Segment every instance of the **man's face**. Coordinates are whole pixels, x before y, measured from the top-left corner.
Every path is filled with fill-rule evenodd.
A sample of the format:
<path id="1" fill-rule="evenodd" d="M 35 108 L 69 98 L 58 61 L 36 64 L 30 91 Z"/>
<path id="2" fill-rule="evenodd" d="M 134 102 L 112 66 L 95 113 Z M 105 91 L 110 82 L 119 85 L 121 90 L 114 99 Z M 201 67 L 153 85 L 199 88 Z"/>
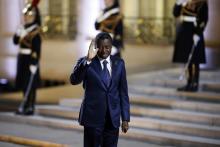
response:
<path id="1" fill-rule="evenodd" d="M 35 17 L 34 16 L 33 14 L 28 14 L 30 13 L 26 14 L 25 13 L 24 18 L 25 24 L 29 24 L 33 22 Z"/>
<path id="2" fill-rule="evenodd" d="M 107 8 L 112 6 L 113 5 L 115 0 L 105 0 L 105 4 Z"/>
<path id="3" fill-rule="evenodd" d="M 112 44 L 110 40 L 108 39 L 103 39 L 105 40 L 100 40 L 99 48 L 97 53 L 100 58 L 105 59 L 111 54 Z"/>

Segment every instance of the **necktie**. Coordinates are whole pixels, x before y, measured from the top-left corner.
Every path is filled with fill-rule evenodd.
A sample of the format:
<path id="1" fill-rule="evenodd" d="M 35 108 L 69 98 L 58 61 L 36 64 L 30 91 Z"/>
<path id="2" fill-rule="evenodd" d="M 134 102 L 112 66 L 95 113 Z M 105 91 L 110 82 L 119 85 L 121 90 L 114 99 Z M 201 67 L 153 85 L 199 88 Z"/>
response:
<path id="1" fill-rule="evenodd" d="M 110 74 L 107 67 L 108 61 L 104 60 L 103 63 L 102 77 L 103 80 L 107 87 L 109 87 L 111 79 Z"/>

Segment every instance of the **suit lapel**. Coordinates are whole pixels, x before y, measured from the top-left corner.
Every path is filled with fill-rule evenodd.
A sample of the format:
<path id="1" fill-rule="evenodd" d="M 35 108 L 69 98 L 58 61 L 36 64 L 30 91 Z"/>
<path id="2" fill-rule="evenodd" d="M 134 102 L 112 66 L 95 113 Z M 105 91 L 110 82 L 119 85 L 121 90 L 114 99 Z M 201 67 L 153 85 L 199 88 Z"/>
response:
<path id="1" fill-rule="evenodd" d="M 111 64 L 112 71 L 111 76 L 111 81 L 109 87 L 107 87 L 101 77 L 101 74 L 102 70 L 100 62 L 97 56 L 96 56 L 91 64 L 92 64 L 92 67 L 93 69 L 96 73 L 97 77 L 100 81 L 101 86 L 106 90 L 109 88 L 110 89 L 114 84 L 114 79 L 116 74 L 117 64 L 118 66 L 117 61 L 118 60 L 115 60 L 113 56 L 110 56 Z"/>
<path id="2" fill-rule="evenodd" d="M 111 82 L 109 87 L 110 89 L 113 84 L 116 73 L 117 66 L 116 59 L 115 61 L 113 56 L 110 56 L 111 62 L 112 73 L 111 74 Z"/>

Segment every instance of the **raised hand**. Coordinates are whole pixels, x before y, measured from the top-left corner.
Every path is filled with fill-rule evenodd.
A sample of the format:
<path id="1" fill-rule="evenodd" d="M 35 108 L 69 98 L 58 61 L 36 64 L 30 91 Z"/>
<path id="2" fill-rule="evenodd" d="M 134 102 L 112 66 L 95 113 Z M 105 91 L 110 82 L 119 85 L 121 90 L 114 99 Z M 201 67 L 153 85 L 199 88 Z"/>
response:
<path id="1" fill-rule="evenodd" d="M 95 40 L 93 39 L 90 44 L 87 56 L 87 60 L 90 61 L 96 56 L 98 49 L 96 47 Z"/>

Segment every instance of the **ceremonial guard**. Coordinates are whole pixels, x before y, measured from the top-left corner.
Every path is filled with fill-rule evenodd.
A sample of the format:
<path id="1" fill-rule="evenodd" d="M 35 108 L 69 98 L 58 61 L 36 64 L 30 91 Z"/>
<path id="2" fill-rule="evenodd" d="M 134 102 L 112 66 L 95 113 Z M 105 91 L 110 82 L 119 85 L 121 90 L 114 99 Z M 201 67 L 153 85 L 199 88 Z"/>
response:
<path id="1" fill-rule="evenodd" d="M 206 0 L 177 0 L 174 7 L 173 11 L 174 17 L 178 18 L 179 22 L 177 26 L 176 38 L 174 50 L 173 62 L 182 63 L 186 64 L 186 69 L 188 70 L 187 83 L 185 86 L 177 89 L 179 91 L 189 91 L 194 92 L 198 90 L 199 80 L 199 75 L 200 69 L 199 65 L 202 63 L 206 63 L 205 50 L 205 46 L 203 33 L 207 23 L 208 19 L 208 5 Z"/>
<path id="2" fill-rule="evenodd" d="M 120 12 L 120 8 L 118 0 L 105 0 L 105 4 L 106 8 L 103 10 L 101 14 L 97 19 L 95 23 L 95 27 L 96 29 L 101 31 L 110 33 L 113 39 L 113 46 L 111 55 L 121 57 L 121 51 L 123 48 L 124 47 L 123 42 L 123 18 Z"/>
<path id="3" fill-rule="evenodd" d="M 30 115 L 34 114 L 34 108 L 36 96 L 36 90 L 39 84 L 40 80 L 39 63 L 41 48 L 41 44 L 40 27 L 41 23 L 39 11 L 37 7 L 39 0 L 33 0 L 32 3 L 28 3 L 23 10 L 24 20 L 24 25 L 19 28 L 15 34 L 13 38 L 13 42 L 16 44 L 19 44 L 20 47 L 18 56 L 17 65 L 16 87 L 22 90 L 23 94 L 23 99 L 16 113 L 18 114 L 25 115 Z"/>

